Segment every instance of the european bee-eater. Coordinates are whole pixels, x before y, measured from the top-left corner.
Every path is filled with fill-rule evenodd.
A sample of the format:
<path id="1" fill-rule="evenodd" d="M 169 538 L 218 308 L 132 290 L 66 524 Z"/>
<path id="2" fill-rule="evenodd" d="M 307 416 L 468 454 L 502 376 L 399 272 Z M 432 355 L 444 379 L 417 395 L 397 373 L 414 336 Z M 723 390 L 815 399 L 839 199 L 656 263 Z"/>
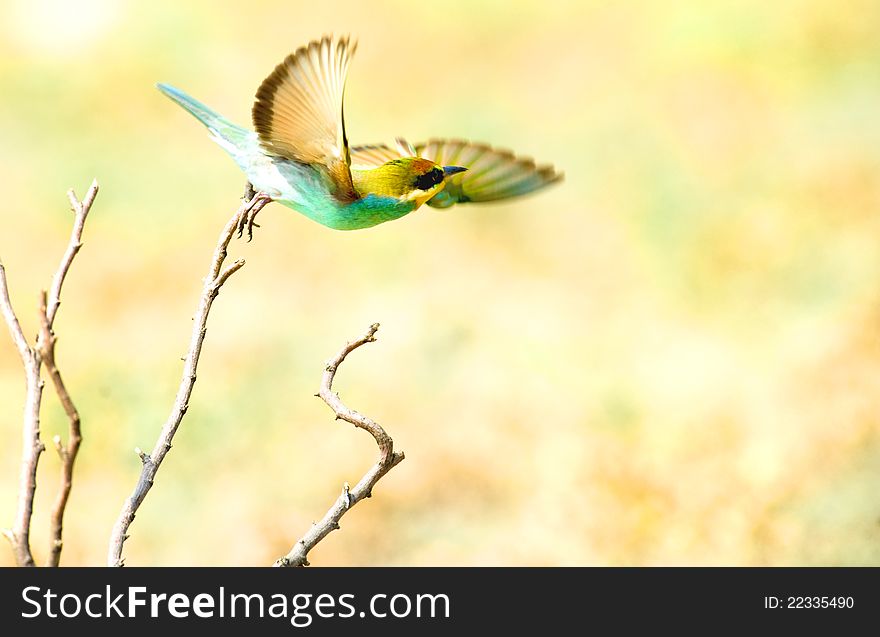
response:
<path id="1" fill-rule="evenodd" d="M 492 201 L 522 195 L 557 181 L 563 177 L 550 166 L 537 166 L 534 161 L 483 144 L 457 140 L 432 139 L 414 146 L 399 138 L 393 147 L 385 145 L 348 146 L 343 114 L 343 99 L 347 70 L 357 44 L 347 38 L 325 37 L 298 49 L 275 68 L 259 87 L 252 113 L 255 132 L 235 125 L 201 103 L 171 86 L 158 83 L 158 88 L 208 127 L 213 140 L 231 155 L 256 190 L 328 227 L 340 230 L 362 229 L 404 216 L 425 203 L 442 209 L 457 203 Z"/>

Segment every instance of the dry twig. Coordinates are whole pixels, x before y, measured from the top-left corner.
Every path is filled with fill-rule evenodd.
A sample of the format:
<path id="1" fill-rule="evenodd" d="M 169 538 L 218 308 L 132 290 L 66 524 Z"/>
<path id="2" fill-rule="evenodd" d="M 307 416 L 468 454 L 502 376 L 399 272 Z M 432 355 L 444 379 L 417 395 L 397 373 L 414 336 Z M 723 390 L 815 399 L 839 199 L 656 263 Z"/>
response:
<path id="1" fill-rule="evenodd" d="M 15 519 L 12 529 L 3 529 L 3 534 L 11 542 L 17 566 L 35 566 L 30 547 L 29 535 L 36 484 L 36 473 L 40 454 L 44 451 L 44 446 L 40 438 L 39 417 L 43 383 L 40 377 L 40 354 L 29 345 L 23 333 L 10 301 L 4 267 L 0 263 L 0 307 L 20 355 L 25 370 L 26 392 L 23 426 L 22 460 L 20 469 L 18 499 Z"/>
<path id="2" fill-rule="evenodd" d="M 41 296 L 40 313 L 41 329 L 37 344 L 59 399 L 68 418 L 68 440 L 65 447 L 59 435 L 52 440 L 62 462 L 61 480 L 51 515 L 50 546 L 46 566 L 58 566 L 62 549 L 63 519 L 72 486 L 72 478 L 75 461 L 82 440 L 80 416 L 69 395 L 55 361 L 55 348 L 56 338 L 52 328 L 56 314 L 61 302 L 61 289 L 74 258 L 82 246 L 82 235 L 86 219 L 98 190 L 97 183 L 93 183 L 82 202 L 78 201 L 72 189 L 68 191 L 68 198 L 75 215 L 74 225 L 68 245 L 61 262 L 53 278 L 49 293 L 43 292 Z"/>
<path id="3" fill-rule="evenodd" d="M 172 440 L 186 412 L 196 379 L 197 367 L 206 332 L 207 319 L 213 302 L 225 282 L 246 263 L 240 258 L 224 268 L 228 245 L 243 220 L 252 219 L 270 200 L 265 194 L 257 193 L 250 201 L 245 201 L 228 222 L 220 234 L 212 259 L 210 271 L 205 280 L 194 321 L 189 349 L 185 360 L 183 373 L 173 408 L 160 433 L 152 452 L 148 454 L 136 449 L 142 463 L 142 470 L 135 489 L 125 502 L 112 531 L 108 554 L 108 566 L 124 566 L 123 545 L 128 536 L 128 530 L 153 483 L 160 465 L 171 447 Z"/>
<path id="4" fill-rule="evenodd" d="M 62 444 L 62 438 L 57 435 L 52 439 L 62 464 L 61 479 L 58 492 L 51 513 L 50 540 L 50 548 L 46 563 L 47 566 L 59 566 L 62 547 L 63 523 L 64 514 L 72 486 L 72 479 L 75 460 L 82 440 L 80 416 L 67 390 L 55 360 L 55 348 L 56 338 L 50 326 L 47 308 L 47 296 L 44 291 L 41 298 L 40 315 L 41 324 L 40 341 L 42 345 L 41 356 L 52 381 L 57 395 L 68 418 L 68 440 L 66 446 Z"/>
<path id="5" fill-rule="evenodd" d="M 61 379 L 54 358 L 55 337 L 52 329 L 59 305 L 62 286 L 74 259 L 81 246 L 85 222 L 98 191 L 98 184 L 94 180 L 85 197 L 80 202 L 72 189 L 67 193 L 75 218 L 68 246 L 54 275 L 48 295 L 44 290 L 40 298 L 40 332 L 32 348 L 23 333 L 10 301 L 4 267 L 0 263 L 0 308 L 24 364 L 26 380 L 26 396 L 23 429 L 23 441 L 17 512 L 13 528 L 2 532 L 10 540 L 18 566 L 34 566 L 29 537 L 36 483 L 36 475 L 39 458 L 45 447 L 40 438 L 40 412 L 43 384 L 41 377 L 41 364 L 46 363 L 59 397 L 70 421 L 68 446 L 62 448 L 60 438 L 56 437 L 55 443 L 62 459 L 62 484 L 52 513 L 51 544 L 47 565 L 58 566 L 62 544 L 62 525 L 64 512 L 71 487 L 73 464 L 81 441 L 79 416 Z"/>
<path id="6" fill-rule="evenodd" d="M 340 528 L 339 521 L 343 515 L 362 499 L 371 497 L 373 487 L 389 471 L 404 459 L 404 452 L 394 453 L 392 439 L 379 424 L 367 417 L 345 406 L 336 393 L 332 392 L 332 385 L 337 369 L 350 353 L 366 343 L 375 341 L 375 334 L 380 325 L 374 323 L 365 334 L 358 339 L 348 344 L 326 365 L 318 395 L 334 411 L 337 420 L 341 419 L 369 432 L 375 440 L 380 450 L 380 456 L 376 463 L 370 468 L 353 489 L 346 482 L 342 492 L 321 520 L 313 526 L 294 546 L 288 554 L 275 561 L 274 566 L 283 567 L 308 566 L 307 553 L 331 532 Z"/>

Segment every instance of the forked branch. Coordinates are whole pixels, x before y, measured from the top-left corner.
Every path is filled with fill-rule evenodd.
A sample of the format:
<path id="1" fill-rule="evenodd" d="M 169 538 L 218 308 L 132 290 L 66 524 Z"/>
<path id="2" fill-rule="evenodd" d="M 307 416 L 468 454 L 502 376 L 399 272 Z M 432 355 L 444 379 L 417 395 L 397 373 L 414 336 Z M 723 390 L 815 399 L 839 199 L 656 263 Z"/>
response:
<path id="1" fill-rule="evenodd" d="M 379 424 L 367 417 L 345 406 L 339 397 L 332 389 L 332 384 L 339 366 L 352 351 L 367 343 L 375 341 L 375 334 L 380 325 L 374 323 L 364 335 L 343 347 L 337 355 L 326 364 L 318 395 L 334 411 L 337 420 L 344 420 L 370 433 L 377 443 L 380 453 L 378 460 L 352 489 L 346 482 L 342 492 L 321 520 L 313 525 L 309 530 L 293 547 L 288 554 L 275 561 L 274 566 L 281 567 L 293 567 L 308 566 L 307 554 L 332 531 L 339 529 L 339 520 L 356 504 L 363 499 L 371 497 L 373 488 L 379 480 L 406 457 L 403 452 L 394 452 L 392 439 Z"/>
<path id="2" fill-rule="evenodd" d="M 46 562 L 46 566 L 59 566 L 63 543 L 63 519 L 72 486 L 73 471 L 76 458 L 82 440 L 80 415 L 73 402 L 65 385 L 55 360 L 55 349 L 56 339 L 49 322 L 47 306 L 47 294 L 43 292 L 41 298 L 40 313 L 41 327 L 40 338 L 42 359 L 52 381 L 57 395 L 68 418 L 68 437 L 66 445 L 62 444 L 62 438 L 56 434 L 52 440 L 61 462 L 61 478 L 57 495 L 51 512 L 49 553 Z"/>
<path id="3" fill-rule="evenodd" d="M 243 221 L 251 220 L 270 200 L 265 194 L 257 193 L 249 200 L 244 202 L 223 228 L 214 251 L 209 272 L 205 279 L 193 325 L 189 349 L 185 361 L 182 377 L 172 410 L 161 431 L 152 452 L 148 454 L 136 448 L 136 452 L 142 461 L 142 470 L 133 492 L 126 500 L 113 528 L 108 553 L 108 566 L 124 566 L 123 545 L 128 538 L 128 531 L 138 510 L 152 486 L 160 465 L 171 448 L 173 438 L 187 410 L 195 382 L 200 353 L 206 335 L 208 315 L 214 300 L 225 282 L 246 263 L 241 258 L 224 267 L 228 245 Z"/>
<path id="4" fill-rule="evenodd" d="M 17 512 L 13 528 L 2 532 L 10 540 L 18 566 L 35 566 L 30 546 L 29 535 L 36 485 L 36 475 L 39 458 L 45 447 L 40 436 L 40 412 L 43 384 L 41 377 L 41 367 L 45 361 L 60 400 L 70 421 L 67 447 L 62 447 L 60 437 L 55 437 L 55 445 L 61 455 L 62 465 L 61 485 L 52 513 L 50 548 L 47 565 L 57 566 L 61 558 L 63 517 L 72 484 L 73 465 L 81 441 L 80 418 L 61 379 L 55 360 L 55 339 L 53 325 L 59 307 L 62 287 L 75 257 L 82 245 L 82 236 L 86 220 L 98 191 L 98 183 L 94 180 L 82 201 L 78 200 L 73 190 L 68 191 L 68 196 L 75 218 L 67 248 L 53 277 L 49 292 L 41 292 L 39 309 L 40 331 L 32 348 L 22 331 L 10 301 L 4 267 L 0 263 L 0 308 L 22 360 L 26 379 L 26 396 L 23 429 L 23 441 Z"/>

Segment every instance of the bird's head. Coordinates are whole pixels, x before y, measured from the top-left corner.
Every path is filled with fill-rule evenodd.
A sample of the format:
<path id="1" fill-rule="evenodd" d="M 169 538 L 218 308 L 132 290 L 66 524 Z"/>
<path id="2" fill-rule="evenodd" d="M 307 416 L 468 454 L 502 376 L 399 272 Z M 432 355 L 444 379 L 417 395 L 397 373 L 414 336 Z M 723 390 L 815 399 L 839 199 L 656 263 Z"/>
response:
<path id="1" fill-rule="evenodd" d="M 371 170 L 352 172 L 356 188 L 363 194 L 373 193 L 377 195 L 394 197 L 404 201 L 413 201 L 417 207 L 433 197 L 445 187 L 447 179 L 453 175 L 465 171 L 466 168 L 455 166 L 441 166 L 430 160 L 418 157 L 406 157 L 391 160 Z"/>

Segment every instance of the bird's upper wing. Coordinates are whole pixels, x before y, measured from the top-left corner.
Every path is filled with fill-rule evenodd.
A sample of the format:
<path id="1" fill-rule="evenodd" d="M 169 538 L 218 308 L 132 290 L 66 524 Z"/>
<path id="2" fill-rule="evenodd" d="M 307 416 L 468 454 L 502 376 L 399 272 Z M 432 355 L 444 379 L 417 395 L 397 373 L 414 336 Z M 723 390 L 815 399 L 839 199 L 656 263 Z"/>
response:
<path id="1" fill-rule="evenodd" d="M 415 145 L 419 155 L 442 166 L 461 166 L 469 169 L 447 179 L 445 188 L 426 203 L 434 207 L 445 208 L 457 203 L 493 201 L 523 195 L 561 180 L 563 175 L 549 165 L 538 165 L 530 158 L 516 156 L 508 150 L 496 149 L 484 144 L 461 140 L 431 139 L 426 142 Z"/>
<path id="2" fill-rule="evenodd" d="M 562 179 L 563 175 L 548 165 L 538 166 L 531 158 L 517 157 L 510 151 L 493 148 L 485 144 L 459 140 L 432 139 L 427 142 L 414 145 L 416 155 L 433 161 L 442 166 L 460 166 L 468 168 L 467 172 L 459 173 L 447 179 L 445 189 L 426 202 L 433 207 L 444 208 L 457 203 L 494 201 L 526 194 Z M 357 166 L 377 167 L 388 161 L 412 154 L 404 152 L 403 144 L 399 140 L 396 148 L 381 144 L 356 146 L 351 148 L 351 164 Z"/>
<path id="3" fill-rule="evenodd" d="M 258 89 L 252 113 L 254 125 L 261 145 L 268 153 L 306 163 L 324 165 L 344 196 L 353 193 L 349 168 L 350 161 L 343 114 L 343 95 L 348 67 L 357 44 L 346 37 L 337 39 L 326 35 L 320 40 L 314 41 L 291 54 L 266 78 Z"/>

